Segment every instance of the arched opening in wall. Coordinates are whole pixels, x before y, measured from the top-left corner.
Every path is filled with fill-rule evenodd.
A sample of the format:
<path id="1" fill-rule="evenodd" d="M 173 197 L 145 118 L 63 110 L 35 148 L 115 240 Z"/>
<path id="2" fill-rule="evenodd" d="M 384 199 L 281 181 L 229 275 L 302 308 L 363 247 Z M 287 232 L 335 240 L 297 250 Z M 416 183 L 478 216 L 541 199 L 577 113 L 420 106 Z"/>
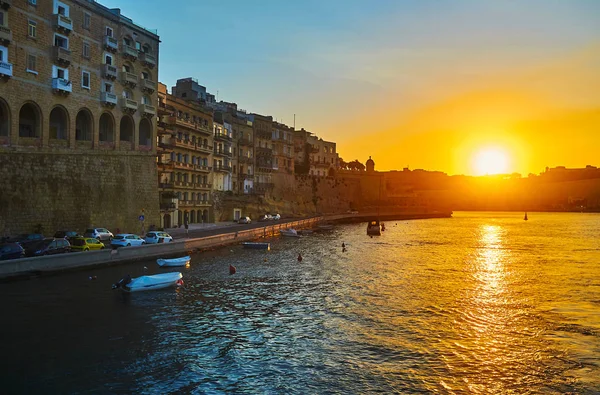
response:
<path id="1" fill-rule="evenodd" d="M 93 131 L 93 127 L 92 116 L 89 110 L 84 108 L 79 111 L 76 118 L 76 135 L 75 137 L 77 141 L 92 141 Z"/>
<path id="2" fill-rule="evenodd" d="M 183 223 L 183 213 L 180 211 L 178 211 L 178 224 L 180 227 Z"/>
<path id="3" fill-rule="evenodd" d="M 190 217 L 190 223 L 196 223 L 196 215 L 194 210 L 191 210 Z"/>
<path id="4" fill-rule="evenodd" d="M 140 119 L 139 130 L 139 145 L 144 146 L 150 148 L 152 147 L 152 139 L 151 141 L 152 133 L 152 123 L 146 118 Z"/>
<path id="5" fill-rule="evenodd" d="M 334 177 L 335 175 L 335 170 L 334 168 L 330 168 L 328 172 L 328 176 L 330 177 Z"/>
<path id="6" fill-rule="evenodd" d="M 134 122 L 130 116 L 126 115 L 121 118 L 120 125 L 120 141 L 133 143 L 134 129 Z"/>
<path id="7" fill-rule="evenodd" d="M 50 114 L 49 127 L 49 138 L 59 140 L 68 140 L 68 117 L 67 112 L 62 106 L 58 106 L 52 109 Z"/>
<path id="8" fill-rule="evenodd" d="M 171 218 L 170 214 L 165 214 L 164 217 L 164 222 L 163 227 L 166 229 L 171 227 Z"/>
<path id="9" fill-rule="evenodd" d="M 0 137 L 10 137 L 10 117 L 8 105 L 6 103 L 3 99 L 0 99 Z"/>
<path id="10" fill-rule="evenodd" d="M 135 69 L 132 63 L 127 61 L 125 61 L 122 67 L 122 71 L 130 73 L 135 73 Z"/>
<path id="11" fill-rule="evenodd" d="M 146 53 L 150 53 L 152 52 L 151 48 L 148 44 L 144 44 L 142 47 L 142 52 Z"/>
<path id="12" fill-rule="evenodd" d="M 202 216 L 202 220 L 204 223 L 208 222 L 208 210 L 204 209 L 206 210 L 203 210 Z"/>
<path id="13" fill-rule="evenodd" d="M 99 142 L 105 142 L 112 143 L 115 141 L 114 132 L 114 120 L 111 114 L 107 113 L 103 113 L 100 118 L 99 127 Z"/>
<path id="14" fill-rule="evenodd" d="M 37 138 L 41 137 L 40 112 L 37 106 L 32 103 L 25 103 L 21 108 L 19 114 L 19 137 L 32 138 Z"/>

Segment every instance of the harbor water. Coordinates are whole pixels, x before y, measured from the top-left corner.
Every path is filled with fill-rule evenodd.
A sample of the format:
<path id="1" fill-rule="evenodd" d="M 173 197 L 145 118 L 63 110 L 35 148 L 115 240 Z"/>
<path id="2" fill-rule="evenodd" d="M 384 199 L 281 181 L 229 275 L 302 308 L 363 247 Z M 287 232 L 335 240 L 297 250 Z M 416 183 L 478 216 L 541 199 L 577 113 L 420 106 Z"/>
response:
<path id="1" fill-rule="evenodd" d="M 380 237 L 367 237 L 365 224 L 343 225 L 300 238 L 271 238 L 271 251 L 245 250 L 236 245 L 193 255 L 190 268 L 182 268 L 184 287 L 132 294 L 112 290 L 110 285 L 128 273 L 133 277 L 176 270 L 160 269 L 155 260 L 0 284 L 2 299 L 0 390 L 3 394 L 228 393 L 308 394 L 417 393 L 506 394 L 600 393 L 600 214 L 564 213 L 528 213 L 528 221 L 523 221 L 523 213 L 470 213 L 455 213 L 453 218 L 390 222 Z M 237 274 L 229 275 L 229 263 L 237 267 Z"/>

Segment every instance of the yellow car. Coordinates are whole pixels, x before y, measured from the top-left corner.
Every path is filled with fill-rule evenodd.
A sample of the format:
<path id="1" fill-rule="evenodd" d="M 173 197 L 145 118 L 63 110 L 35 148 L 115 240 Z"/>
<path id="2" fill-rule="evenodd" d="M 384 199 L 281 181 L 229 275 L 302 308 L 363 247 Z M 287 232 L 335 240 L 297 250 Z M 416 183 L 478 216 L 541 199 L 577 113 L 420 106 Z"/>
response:
<path id="1" fill-rule="evenodd" d="M 90 238 L 78 237 L 71 240 L 71 251 L 86 251 L 104 249 L 105 245 L 101 242 L 94 238 Z"/>

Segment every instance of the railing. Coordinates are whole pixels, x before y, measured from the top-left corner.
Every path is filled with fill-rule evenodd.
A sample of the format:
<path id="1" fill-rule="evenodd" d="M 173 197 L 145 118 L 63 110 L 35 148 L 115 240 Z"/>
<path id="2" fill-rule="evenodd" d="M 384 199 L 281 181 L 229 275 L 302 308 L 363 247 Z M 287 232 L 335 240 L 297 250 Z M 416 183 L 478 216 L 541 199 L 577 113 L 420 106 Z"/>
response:
<path id="1" fill-rule="evenodd" d="M 113 80 L 117 78 L 117 69 L 115 66 L 111 65 L 105 64 L 103 68 L 103 71 L 106 78 L 113 79 Z"/>
<path id="2" fill-rule="evenodd" d="M 215 155 L 226 156 L 231 157 L 232 156 L 232 152 L 231 151 L 216 149 L 215 148 L 213 152 Z"/>
<path id="3" fill-rule="evenodd" d="M 212 167 L 203 165 L 195 165 L 195 170 L 199 171 L 208 172 L 212 169 Z"/>
<path id="4" fill-rule="evenodd" d="M 207 145 L 206 146 L 202 145 L 196 145 L 196 149 L 199 151 L 209 154 L 212 153 L 213 149 L 213 148 Z"/>
<path id="5" fill-rule="evenodd" d="M 212 188 L 212 184 L 208 183 L 196 183 L 194 186 L 199 189 L 210 189 Z"/>
<path id="6" fill-rule="evenodd" d="M 11 63 L 5 62 L 0 61 L 0 75 L 2 75 L 6 77 L 12 77 L 13 73 L 13 66 Z"/>
<path id="7" fill-rule="evenodd" d="M 152 55 L 148 53 L 142 52 L 139 55 L 140 61 L 146 64 L 147 66 L 152 67 L 156 66 L 156 58 Z"/>
<path id="8" fill-rule="evenodd" d="M 156 113 L 156 108 L 153 106 L 146 104 L 140 104 L 139 109 L 142 114 L 155 115 Z"/>
<path id="9" fill-rule="evenodd" d="M 232 141 L 232 137 L 226 134 L 220 133 L 216 133 L 215 132 L 214 137 L 216 140 L 228 141 Z"/>
<path id="10" fill-rule="evenodd" d="M 61 78 L 53 78 L 52 81 L 52 89 L 56 91 L 64 92 L 68 92 L 68 93 L 72 92 L 72 86 L 71 81 Z"/>
<path id="11" fill-rule="evenodd" d="M 118 99 L 116 95 L 112 93 L 108 92 L 102 92 L 101 95 L 101 101 L 105 103 L 116 105 L 118 101 Z"/>
<path id="12" fill-rule="evenodd" d="M 12 31 L 8 27 L 2 26 L 0 24 L 0 42 L 10 43 L 12 40 Z"/>
<path id="13" fill-rule="evenodd" d="M 142 79 L 141 84 L 141 89 L 150 92 L 154 92 L 156 88 L 156 82 L 146 79 Z"/>
<path id="14" fill-rule="evenodd" d="M 193 169 L 194 165 L 190 163 L 187 163 L 175 161 L 175 167 L 178 168 L 189 169 Z"/>
<path id="15" fill-rule="evenodd" d="M 118 49 L 118 41 L 116 38 L 108 36 L 107 37 L 105 34 L 103 42 L 106 49 L 117 51 Z"/>
<path id="16" fill-rule="evenodd" d="M 138 50 L 133 47 L 127 45 L 123 45 L 123 55 L 126 57 L 128 57 L 133 60 L 136 60 L 138 56 Z"/>
<path id="17" fill-rule="evenodd" d="M 62 47 L 58 46 L 54 46 L 53 49 L 53 58 L 58 62 L 65 64 L 70 64 L 71 60 L 71 51 Z"/>
<path id="18" fill-rule="evenodd" d="M 255 150 L 256 156 L 272 156 L 272 151 L 270 148 L 262 147 L 256 147 Z"/>
<path id="19" fill-rule="evenodd" d="M 60 14 L 54 14 L 54 24 L 56 28 L 63 31 L 64 32 L 69 33 L 73 28 L 72 21 L 70 18 Z"/>
<path id="20" fill-rule="evenodd" d="M 136 112 L 138 108 L 138 104 L 137 101 L 126 98 L 122 98 L 121 101 L 121 107 L 125 110 L 129 111 Z"/>
<path id="21" fill-rule="evenodd" d="M 121 80 L 122 84 L 126 85 L 128 84 L 133 86 L 137 85 L 138 81 L 138 79 L 137 75 L 129 72 L 125 71 L 121 72 Z"/>

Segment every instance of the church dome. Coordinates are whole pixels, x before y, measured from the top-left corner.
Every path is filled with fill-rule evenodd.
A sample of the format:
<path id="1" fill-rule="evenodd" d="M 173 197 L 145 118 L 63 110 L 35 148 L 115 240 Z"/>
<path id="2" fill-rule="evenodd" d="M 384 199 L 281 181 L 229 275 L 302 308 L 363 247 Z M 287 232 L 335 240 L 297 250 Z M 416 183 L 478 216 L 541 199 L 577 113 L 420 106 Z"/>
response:
<path id="1" fill-rule="evenodd" d="M 369 156 L 369 158 L 366 162 L 366 171 L 371 172 L 373 172 L 375 167 L 375 163 L 371 158 L 371 156 Z"/>

